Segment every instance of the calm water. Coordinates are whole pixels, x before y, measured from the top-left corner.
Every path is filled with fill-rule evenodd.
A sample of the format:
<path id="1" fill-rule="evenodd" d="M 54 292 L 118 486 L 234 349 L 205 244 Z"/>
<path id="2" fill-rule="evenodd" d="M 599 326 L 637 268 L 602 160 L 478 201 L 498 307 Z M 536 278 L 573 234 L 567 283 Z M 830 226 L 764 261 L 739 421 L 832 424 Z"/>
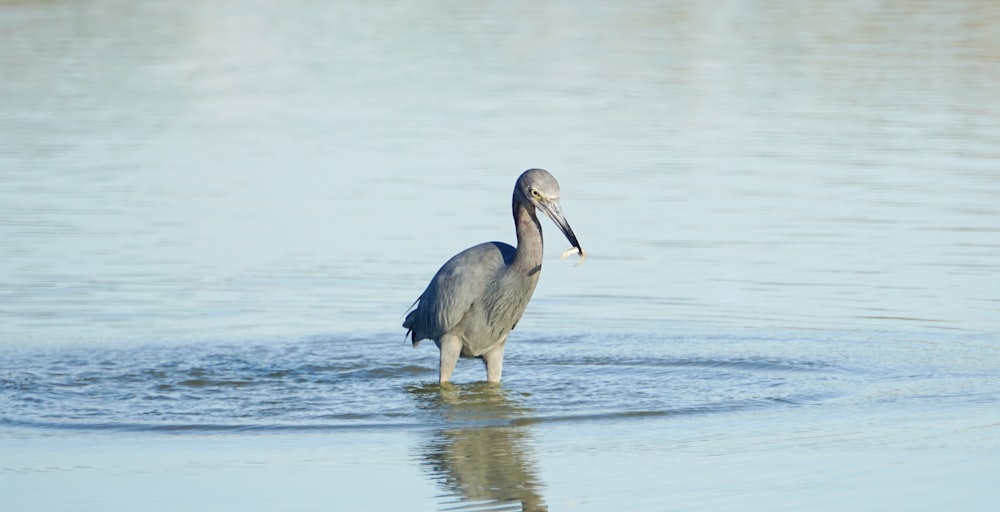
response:
<path id="1" fill-rule="evenodd" d="M 5 510 L 278 510 L 717 510 L 722 509 L 991 510 L 1000 494 L 1000 177 L 1000 8 L 993 2 L 649 2 L 466 3 L 180 2 L 10 2 L 0 6 L 0 484 Z M 403 342 L 402 315 L 440 264 L 464 247 L 486 240 L 514 241 L 509 204 L 513 180 L 526 167 L 548 168 L 562 183 L 564 208 L 589 258 L 578 268 L 557 258 L 568 245 L 549 222 L 546 272 L 508 347 L 503 386 L 485 387 L 479 362 L 460 362 L 453 387 L 437 387 L 433 344 L 414 350 Z"/>

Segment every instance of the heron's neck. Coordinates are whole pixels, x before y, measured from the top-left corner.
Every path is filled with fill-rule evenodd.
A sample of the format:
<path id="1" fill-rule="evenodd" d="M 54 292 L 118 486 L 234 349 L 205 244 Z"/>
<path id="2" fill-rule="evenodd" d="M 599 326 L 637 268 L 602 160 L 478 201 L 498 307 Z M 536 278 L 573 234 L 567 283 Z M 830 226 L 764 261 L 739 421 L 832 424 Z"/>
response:
<path id="1" fill-rule="evenodd" d="M 537 274 L 543 258 L 543 242 L 541 226 L 533 206 L 520 201 L 515 201 L 513 205 L 513 211 L 515 222 L 517 241 L 516 255 L 512 266 L 531 275 Z"/>

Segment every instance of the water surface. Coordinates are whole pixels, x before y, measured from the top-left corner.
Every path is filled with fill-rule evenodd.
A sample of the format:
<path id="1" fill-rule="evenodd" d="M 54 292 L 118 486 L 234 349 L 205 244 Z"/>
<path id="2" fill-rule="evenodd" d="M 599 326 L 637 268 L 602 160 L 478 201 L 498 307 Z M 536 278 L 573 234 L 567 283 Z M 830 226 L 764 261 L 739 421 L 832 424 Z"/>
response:
<path id="1" fill-rule="evenodd" d="M 494 509 L 531 510 L 688 509 L 990 509 L 1000 466 L 1000 49 L 1000 10 L 990 2 L 673 2 L 456 4 L 316 2 L 94 2 L 14 2 L 0 6 L 0 476 L 0 492 L 17 510 L 118 509 Z M 561 181 L 564 209 L 589 257 L 579 268 L 556 258 L 567 247 L 549 223 L 544 277 L 509 346 L 502 387 L 485 386 L 479 362 L 462 361 L 452 387 L 437 387 L 433 345 L 413 350 L 403 342 L 402 315 L 439 265 L 458 250 L 486 240 L 514 241 L 508 196 L 516 176 L 527 167 L 546 167 Z"/>

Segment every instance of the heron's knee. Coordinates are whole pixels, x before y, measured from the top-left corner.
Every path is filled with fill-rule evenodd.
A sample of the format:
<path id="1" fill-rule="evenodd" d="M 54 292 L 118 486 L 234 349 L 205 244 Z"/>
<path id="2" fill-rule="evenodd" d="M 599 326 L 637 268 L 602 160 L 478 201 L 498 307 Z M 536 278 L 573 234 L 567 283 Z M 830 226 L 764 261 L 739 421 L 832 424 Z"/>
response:
<path id="1" fill-rule="evenodd" d="M 502 371 L 505 343 L 501 343 L 496 347 L 488 352 L 483 354 L 482 359 L 486 367 L 488 382 L 500 382 Z"/>
<path id="2" fill-rule="evenodd" d="M 448 382 L 460 356 L 462 344 L 461 339 L 455 336 L 445 336 L 441 338 L 439 345 L 440 351 L 439 374 L 439 383 L 443 383 Z"/>

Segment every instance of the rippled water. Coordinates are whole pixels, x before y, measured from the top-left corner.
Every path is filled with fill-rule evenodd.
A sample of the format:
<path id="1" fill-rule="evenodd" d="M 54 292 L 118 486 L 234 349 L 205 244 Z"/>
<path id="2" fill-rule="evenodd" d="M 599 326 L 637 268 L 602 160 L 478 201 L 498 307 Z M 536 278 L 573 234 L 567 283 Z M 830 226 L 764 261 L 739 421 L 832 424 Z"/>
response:
<path id="1" fill-rule="evenodd" d="M 488 425 L 711 413 L 767 407 L 815 404 L 849 393 L 850 382 L 865 377 L 862 369 L 841 367 L 831 361 L 781 358 L 777 353 L 748 353 L 746 338 L 641 338 L 611 339 L 563 337 L 523 340 L 512 356 L 517 364 L 504 389 L 466 383 L 441 394 L 436 383 L 435 355 L 427 350 L 415 356 L 398 344 L 365 339 L 315 339 L 280 343 L 233 345 L 224 344 L 4 350 L 3 385 L 7 395 L 2 415 L 6 424 L 51 429 L 154 431 L 337 430 L 347 428 L 423 428 L 456 423 L 462 426 Z M 445 403 L 460 407 L 465 397 L 497 399 L 510 406 L 466 416 L 437 410 Z M 795 340 L 760 340 L 770 344 L 795 345 Z M 630 388 L 628 398 L 620 394 Z"/>
<path id="2" fill-rule="evenodd" d="M 664 2 L 504 4 L 300 2 L 91 2 L 12 2 L 0 6 L 0 491 L 15 510 L 117 509 L 372 510 L 476 509 L 551 510 L 681 509 L 992 510 L 1000 457 L 1000 12 L 993 2 Z M 527 167 L 546 167 L 561 181 L 563 207 L 589 257 L 579 268 L 556 258 L 566 246 L 548 222 L 546 272 L 507 349 L 503 386 L 485 386 L 479 362 L 461 361 L 452 386 L 437 387 L 434 345 L 412 349 L 403 341 L 402 315 L 443 260 L 485 239 L 513 241 L 508 198 L 515 177 Z"/>
<path id="3" fill-rule="evenodd" d="M 0 422 L 9 456 L 0 471 L 12 478 L 76 473 L 91 477 L 115 468 L 104 444 L 120 450 L 121 436 L 140 453 L 153 453 L 153 468 L 117 462 L 120 471 L 169 475 L 171 459 L 160 445 L 184 438 L 183 448 L 216 439 L 185 464 L 219 466 L 214 474 L 240 471 L 249 462 L 231 460 L 234 441 L 240 457 L 257 457 L 268 475 L 276 471 L 302 471 L 301 464 L 327 475 L 351 468 L 376 470 L 387 461 L 368 444 L 379 437 L 405 455 L 402 463 L 444 491 L 439 502 L 445 509 L 464 501 L 469 507 L 538 510 L 547 506 L 548 480 L 563 480 L 557 494 L 586 498 L 587 507 L 624 501 L 641 508 L 668 497 L 654 492 L 649 503 L 620 481 L 597 492 L 582 484 L 594 469 L 573 464 L 554 475 L 545 468 L 585 454 L 588 464 L 615 465 L 633 459 L 623 470 L 643 488 L 658 481 L 662 473 L 644 474 L 668 457 L 718 457 L 723 468 L 748 455 L 773 473 L 768 452 L 792 464 L 804 464 L 819 453 L 854 453 L 853 462 L 822 459 L 805 474 L 831 480 L 807 496 L 807 502 L 830 492 L 842 492 L 845 474 L 858 479 L 859 463 L 874 472 L 861 487 L 869 496 L 884 494 L 894 464 L 918 462 L 903 483 L 922 482 L 931 477 L 972 487 L 971 503 L 984 506 L 989 496 L 980 485 L 995 478 L 1000 392 L 1000 349 L 992 336 L 899 337 L 884 333 L 866 338 L 858 333 L 758 333 L 633 336 L 591 335 L 523 338 L 509 347 L 510 370 L 502 387 L 481 383 L 478 365 L 460 365 L 459 378 L 470 382 L 442 387 L 435 384 L 434 351 L 409 349 L 394 336 L 364 338 L 328 337 L 264 342 L 41 346 L 16 345 L 0 347 Z M 60 446 L 69 441 L 74 447 L 60 463 L 22 453 L 18 446 Z M 339 489 L 342 502 L 395 508 L 392 499 L 362 498 L 367 487 Z M 318 451 L 292 465 L 276 454 L 306 450 Z M 928 472 L 927 461 L 952 463 L 957 454 L 963 467 Z M 708 499 L 700 491 L 676 490 L 682 502 Z M 260 435 L 267 435 L 276 444 L 261 454 Z M 79 452 L 90 453 L 84 464 L 66 465 Z M 47 503 L 23 494 L 19 504 Z M 721 488 L 738 481 L 731 476 L 718 481 Z M 158 492 L 179 484 L 169 480 Z"/>

